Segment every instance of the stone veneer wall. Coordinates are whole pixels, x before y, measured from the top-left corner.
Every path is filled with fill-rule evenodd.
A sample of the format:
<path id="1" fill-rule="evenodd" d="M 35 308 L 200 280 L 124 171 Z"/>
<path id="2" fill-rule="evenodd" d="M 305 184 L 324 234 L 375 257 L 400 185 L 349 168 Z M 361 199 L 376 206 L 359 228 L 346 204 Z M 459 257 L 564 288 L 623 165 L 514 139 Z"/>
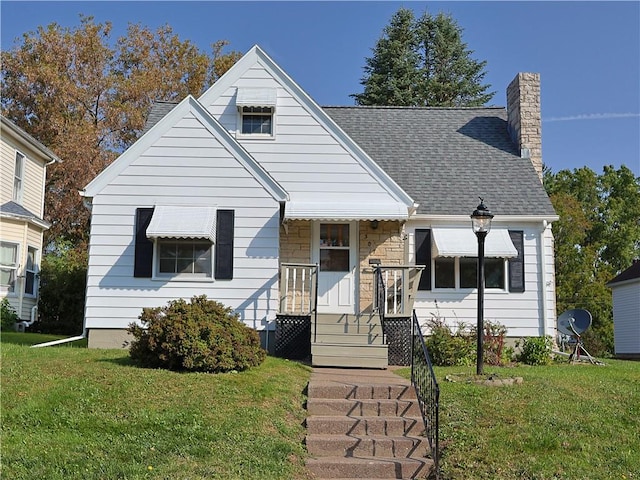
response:
<path id="1" fill-rule="evenodd" d="M 369 263 L 369 259 L 379 259 L 382 265 L 405 265 L 405 248 L 402 233 L 401 223 L 397 221 L 379 221 L 376 229 L 372 228 L 372 221 L 362 221 L 359 229 L 360 297 L 360 312 L 371 312 L 373 303 L 374 285 L 373 269 Z"/>
<path id="2" fill-rule="evenodd" d="M 507 111 L 509 131 L 513 141 L 520 150 L 528 149 L 531 161 L 542 182 L 543 172 L 541 136 L 541 112 L 540 77 L 539 73 L 519 73 L 507 87 Z"/>
<path id="3" fill-rule="evenodd" d="M 360 312 L 370 312 L 372 308 L 374 287 L 374 281 L 373 270 L 369 263 L 370 258 L 379 259 L 383 265 L 404 265 L 405 249 L 401 231 L 401 224 L 397 221 L 380 221 L 374 230 L 370 221 L 360 221 L 359 226 L 359 274 L 360 290 L 359 294 Z M 288 234 L 281 228 L 280 237 L 280 263 L 311 263 L 311 240 L 312 230 L 310 221 L 289 221 L 288 226 Z"/>
<path id="4" fill-rule="evenodd" d="M 280 263 L 301 263 L 306 264 L 311 263 L 311 221 L 296 220 L 288 222 L 288 233 L 281 226 L 280 233 Z"/>

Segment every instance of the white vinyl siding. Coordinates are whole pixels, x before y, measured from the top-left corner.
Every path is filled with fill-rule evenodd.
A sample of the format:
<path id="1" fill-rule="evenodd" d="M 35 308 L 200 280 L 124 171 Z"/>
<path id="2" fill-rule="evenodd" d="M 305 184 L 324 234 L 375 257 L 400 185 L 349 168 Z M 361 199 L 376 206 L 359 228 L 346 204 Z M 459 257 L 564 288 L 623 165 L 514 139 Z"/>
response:
<path id="1" fill-rule="evenodd" d="M 138 318 L 143 307 L 164 306 L 170 300 L 181 298 L 189 299 L 195 295 L 205 295 L 235 309 L 248 326 L 262 331 L 274 318 L 278 305 L 277 275 L 278 270 L 279 204 L 250 173 L 190 112 L 148 148 L 95 196 L 93 200 L 85 317 L 87 328 L 107 328 L 124 329 Z M 213 205 L 219 210 L 230 209 L 235 211 L 234 244 L 234 274 L 232 280 L 178 281 L 133 277 L 135 209 L 160 205 Z"/>
<path id="2" fill-rule="evenodd" d="M 256 64 L 246 72 L 238 82 L 212 103 L 204 106 L 231 132 L 237 132 L 237 110 L 229 107 L 229 103 L 233 104 L 236 87 L 277 88 L 276 126 L 277 134 L 274 139 L 263 140 L 239 136 L 238 140 L 289 194 L 292 201 L 316 201 L 320 199 L 328 203 L 383 203 L 393 199 L 379 182 L 329 130 L 310 114 L 308 110 L 281 85 L 262 67 Z"/>
<path id="3" fill-rule="evenodd" d="M 539 254 L 542 225 L 538 224 L 501 225 L 510 230 L 520 230 L 524 232 L 525 291 L 521 293 L 512 293 L 507 290 L 485 288 L 484 307 L 484 319 L 491 321 L 498 322 L 507 327 L 509 337 L 539 336 L 544 334 L 546 320 L 546 334 L 555 336 L 555 294 L 553 288 L 553 249 L 551 232 L 547 229 L 543 235 L 545 239 L 545 278 L 543 279 Z M 415 308 L 421 323 L 426 323 L 435 314 L 446 320 L 447 324 L 454 328 L 459 322 L 474 326 L 477 321 L 477 289 L 439 289 L 417 291 Z M 408 263 L 414 263 L 414 233 L 416 228 L 443 228 L 445 225 L 430 225 L 411 220 L 405 228 L 408 235 Z M 547 292 L 546 298 L 542 298 L 545 288 Z M 434 284 L 432 270 L 432 289 Z"/>
<path id="4" fill-rule="evenodd" d="M 12 139 L 4 138 L 4 131 L 0 151 L 2 167 L 0 173 L 0 200 L 3 204 L 9 201 L 14 201 L 14 191 L 16 154 L 24 155 L 23 161 L 21 194 L 18 203 L 31 212 L 42 219 L 44 215 L 44 199 L 43 195 L 45 170 L 45 164 L 35 152 L 29 149 L 25 145 L 13 143 Z"/>
<path id="5" fill-rule="evenodd" d="M 619 285 L 612 285 L 613 305 L 614 331 L 615 354 L 631 354 L 640 355 L 640 279 Z"/>

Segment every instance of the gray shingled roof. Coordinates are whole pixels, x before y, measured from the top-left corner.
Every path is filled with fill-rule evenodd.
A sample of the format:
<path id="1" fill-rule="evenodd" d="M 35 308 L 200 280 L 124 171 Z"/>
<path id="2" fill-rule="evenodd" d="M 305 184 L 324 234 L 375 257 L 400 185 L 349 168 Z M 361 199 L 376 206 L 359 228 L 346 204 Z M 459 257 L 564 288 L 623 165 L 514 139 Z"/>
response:
<path id="1" fill-rule="evenodd" d="M 418 214 L 470 215 L 479 202 L 477 197 L 482 197 L 495 215 L 555 215 L 552 205 L 529 159 L 523 159 L 508 135 L 505 109 L 496 107 L 466 108 L 364 107 L 333 107 L 322 107 L 341 128 L 419 204 Z M 176 102 L 156 102 L 148 117 L 145 132 L 172 110 Z"/>
<path id="2" fill-rule="evenodd" d="M 640 259 L 634 260 L 632 265 L 607 283 L 607 287 L 621 282 L 640 278 Z"/>
<path id="3" fill-rule="evenodd" d="M 506 111 L 498 107 L 470 108 L 355 107 L 322 107 L 351 138 L 353 138 L 419 205 L 418 214 L 470 215 L 478 204 L 478 197 L 483 197 L 487 206 L 495 215 L 555 215 L 552 205 L 529 159 L 522 159 L 507 133 Z"/>
<path id="4" fill-rule="evenodd" d="M 146 133 L 150 129 L 172 110 L 178 103 L 177 102 L 163 101 L 155 101 L 150 111 L 145 124 L 142 134 Z"/>
<path id="5" fill-rule="evenodd" d="M 24 218 L 26 220 L 32 220 L 46 223 L 45 221 L 22 206 L 12 201 L 10 201 L 0 206 L 0 213 L 7 214 L 12 216 Z"/>

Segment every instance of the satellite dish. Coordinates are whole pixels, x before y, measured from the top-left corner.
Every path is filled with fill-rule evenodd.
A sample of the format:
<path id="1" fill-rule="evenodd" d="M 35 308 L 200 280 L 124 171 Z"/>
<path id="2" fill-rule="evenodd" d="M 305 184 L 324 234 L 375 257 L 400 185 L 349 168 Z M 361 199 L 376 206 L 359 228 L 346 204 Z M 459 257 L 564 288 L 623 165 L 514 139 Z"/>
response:
<path id="1" fill-rule="evenodd" d="M 589 328 L 592 321 L 592 317 L 589 311 L 582 309 L 572 309 L 564 312 L 558 319 L 558 330 L 565 335 L 574 336 L 579 336 Z"/>
<path id="2" fill-rule="evenodd" d="M 592 322 L 592 317 L 589 311 L 582 309 L 572 309 L 564 312 L 558 319 L 558 330 L 563 334 L 575 338 L 575 346 L 573 351 L 568 358 L 571 363 L 574 359 L 580 360 L 580 352 L 584 352 L 592 364 L 598 364 L 585 349 L 582 342 L 581 336 L 590 326 Z"/>

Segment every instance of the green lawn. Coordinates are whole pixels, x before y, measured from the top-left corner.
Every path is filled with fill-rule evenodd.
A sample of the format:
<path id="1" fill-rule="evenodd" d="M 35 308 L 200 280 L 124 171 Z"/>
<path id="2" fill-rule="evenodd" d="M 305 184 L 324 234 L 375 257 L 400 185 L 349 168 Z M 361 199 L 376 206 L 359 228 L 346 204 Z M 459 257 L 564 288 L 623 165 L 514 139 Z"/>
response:
<path id="1" fill-rule="evenodd" d="M 434 369 L 440 385 L 440 435 L 443 479 L 529 479 L 544 480 L 551 479 L 582 480 L 640 479 L 640 362 L 606 360 L 606 367 L 587 364 L 572 365 L 565 363 L 542 367 L 521 366 L 510 368 L 485 367 L 485 373 L 496 373 L 502 377 L 522 376 L 524 384 L 506 387 L 490 387 L 472 384 L 446 382 L 446 375 L 457 373 L 473 375 L 476 367 L 441 367 Z M 409 371 L 399 372 L 406 376 Z"/>
<path id="2" fill-rule="evenodd" d="M 237 374 L 188 374 L 138 368 L 130 364 L 126 351 L 52 347 L 35 349 L 20 345 L 45 341 L 2 334 L 2 411 L 1 479 L 171 479 L 304 479 L 304 390 L 311 370 L 307 366 L 269 357 L 261 367 Z M 524 384 L 499 388 L 443 381 L 451 373 L 472 374 L 475 368 L 456 367 L 435 369 L 440 383 L 442 465 L 443 479 L 640 480 L 640 363 L 608 360 L 606 366 L 557 364 L 545 367 L 484 368 L 486 373 L 524 377 Z"/>
<path id="3" fill-rule="evenodd" d="M 304 479 L 304 391 L 310 372 L 309 366 L 268 357 L 263 365 L 247 372 L 220 375 L 175 373 L 161 370 L 143 369 L 131 365 L 126 351 L 51 347 L 35 349 L 6 342 L 10 337 L 3 334 L 1 407 L 2 435 L 0 476 L 3 480 L 24 479 L 71 480 L 110 479 Z"/>

